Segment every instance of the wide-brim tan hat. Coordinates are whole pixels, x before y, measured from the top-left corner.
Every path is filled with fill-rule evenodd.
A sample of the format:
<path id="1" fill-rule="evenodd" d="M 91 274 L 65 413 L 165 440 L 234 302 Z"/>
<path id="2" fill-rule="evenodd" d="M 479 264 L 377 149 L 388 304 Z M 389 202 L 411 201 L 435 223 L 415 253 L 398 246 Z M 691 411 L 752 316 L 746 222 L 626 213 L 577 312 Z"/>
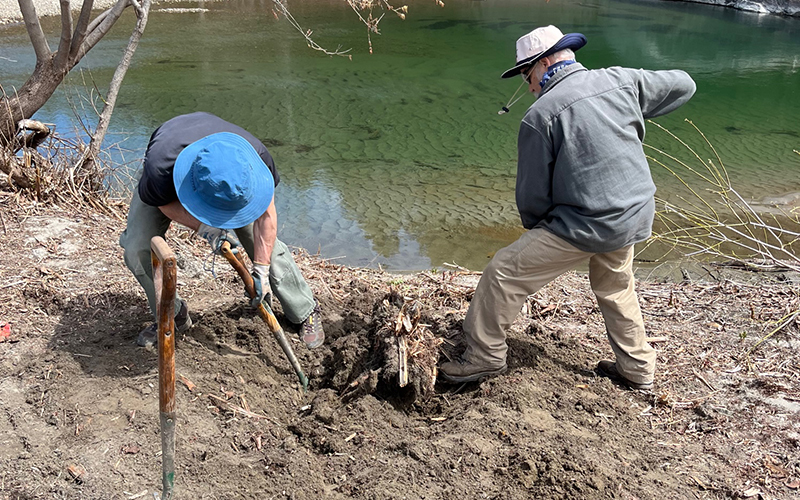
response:
<path id="1" fill-rule="evenodd" d="M 587 43 L 586 37 L 579 33 L 569 33 L 565 35 L 555 26 L 550 25 L 545 27 L 541 27 L 534 30 L 518 39 L 516 43 L 516 65 L 503 73 L 500 78 L 509 78 L 520 74 L 522 69 L 532 65 L 542 58 L 567 48 L 577 51 Z"/>

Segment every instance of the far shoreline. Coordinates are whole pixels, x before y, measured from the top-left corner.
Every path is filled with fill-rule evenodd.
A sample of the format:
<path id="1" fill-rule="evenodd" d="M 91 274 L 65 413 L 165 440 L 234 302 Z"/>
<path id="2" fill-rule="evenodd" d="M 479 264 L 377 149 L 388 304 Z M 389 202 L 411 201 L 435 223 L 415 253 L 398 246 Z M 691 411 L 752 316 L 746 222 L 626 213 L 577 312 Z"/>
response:
<path id="1" fill-rule="evenodd" d="M 664 0 L 666 1 L 696 3 L 728 8 L 762 15 L 767 14 L 792 17 L 800 17 L 800 0 L 761 0 L 757 1 L 749 0 Z M 12 26 L 24 23 L 17 0 L 0 0 L 0 26 Z M 60 16 L 60 0 L 35 0 L 34 4 L 39 16 Z M 109 8 L 114 4 L 115 0 L 95 0 L 94 5 L 94 10 L 100 10 Z M 196 3 L 183 0 L 162 0 L 154 3 L 153 7 L 167 3 Z M 72 5 L 73 11 L 79 11 L 83 2 L 76 2 Z M 207 1 L 197 0 L 199 10 Z M 185 9 L 174 9 L 175 12 L 181 12 Z M 191 8 L 186 11 L 196 11 L 196 8 Z M 208 0 L 212 2 L 224 0 Z"/>
<path id="2" fill-rule="evenodd" d="M 10 27 L 24 24 L 17 0 L 0 0 L 0 27 Z M 209 10 L 201 7 L 191 8 L 178 8 L 172 9 L 162 8 L 158 6 L 174 3 L 193 3 L 201 6 L 208 3 L 223 0 L 213 0 L 190 2 L 186 0 L 160 0 L 152 4 L 151 11 L 167 11 L 176 13 L 206 11 Z M 34 4 L 39 17 L 52 17 L 60 15 L 60 4 L 59 0 L 34 0 Z M 93 11 L 99 11 L 107 9 L 114 5 L 115 0 L 95 0 L 93 4 Z M 83 1 L 77 1 L 72 3 L 72 10 L 76 15 L 80 10 Z"/>

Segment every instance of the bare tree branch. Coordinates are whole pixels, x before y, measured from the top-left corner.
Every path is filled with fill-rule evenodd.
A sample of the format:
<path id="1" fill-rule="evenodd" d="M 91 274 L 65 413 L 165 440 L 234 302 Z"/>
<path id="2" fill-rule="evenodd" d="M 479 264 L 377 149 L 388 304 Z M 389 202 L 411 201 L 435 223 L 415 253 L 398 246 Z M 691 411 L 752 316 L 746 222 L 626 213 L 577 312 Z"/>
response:
<path id="1" fill-rule="evenodd" d="M 110 11 L 110 9 L 101 13 L 93 20 L 92 20 L 87 29 L 87 32 L 91 32 L 106 18 Z"/>
<path id="2" fill-rule="evenodd" d="M 130 0 L 136 12 L 137 21 L 119 64 L 113 76 L 105 102 L 97 127 L 88 147 L 85 152 L 81 164 L 85 165 L 93 162 L 98 154 L 108 128 L 118 94 L 124 78 L 136 49 L 146 27 L 151 0 L 143 0 L 140 5 L 137 0 Z"/>
<path id="3" fill-rule="evenodd" d="M 318 44 L 311 38 L 312 30 L 302 28 L 302 26 L 298 23 L 285 4 L 283 0 L 273 0 L 274 5 L 287 20 L 306 40 L 309 47 L 315 50 L 321 51 L 327 55 L 331 55 L 346 56 L 351 49 L 342 50 L 341 45 L 335 50 L 331 51 L 326 49 Z M 278 17 L 276 11 L 272 10 L 276 18 Z M 351 58 L 353 56 L 347 56 Z"/>
<path id="4" fill-rule="evenodd" d="M 56 55 L 54 62 L 55 67 L 61 70 L 65 68 L 68 60 L 69 48 L 72 36 L 72 21 L 70 0 L 60 0 L 61 16 L 61 27 L 62 27 L 60 40 Z"/>
<path id="5" fill-rule="evenodd" d="M 26 27 L 28 33 L 36 55 L 37 63 L 45 62 L 51 55 L 51 51 L 41 26 L 32 0 L 18 0 L 20 8 Z"/>
<path id="6" fill-rule="evenodd" d="M 651 147 L 660 157 L 646 155 L 651 162 L 666 169 L 679 183 L 680 191 L 673 196 L 678 201 L 672 202 L 656 197 L 656 205 L 664 208 L 656 212 L 657 226 L 645 248 L 657 243 L 663 244 L 670 250 L 684 250 L 685 256 L 708 255 L 742 263 L 747 267 L 760 268 L 781 267 L 800 272 L 800 258 L 795 251 L 800 241 L 800 216 L 794 212 L 775 209 L 764 211 L 748 201 L 733 188 L 727 170 L 712 144 L 693 122 L 686 120 L 703 139 L 716 158 L 716 162 L 712 160 L 704 160 L 698 152 L 671 132 L 660 125 L 649 120 L 648 122 L 678 141 L 699 166 L 693 166 L 676 156 Z M 783 226 L 788 224 L 794 231 Z"/>
<path id="7" fill-rule="evenodd" d="M 69 56 L 71 60 L 77 55 L 78 50 L 86 35 L 93 5 L 93 0 L 84 0 L 78 21 L 74 31 L 69 51 Z"/>
<path id="8" fill-rule="evenodd" d="M 77 59 L 79 60 L 104 37 L 121 16 L 129 3 L 129 0 L 118 0 L 112 8 L 101 14 L 97 17 L 103 16 L 103 20 L 98 23 L 92 23 L 93 27 L 90 26 L 88 34 L 78 50 Z"/>

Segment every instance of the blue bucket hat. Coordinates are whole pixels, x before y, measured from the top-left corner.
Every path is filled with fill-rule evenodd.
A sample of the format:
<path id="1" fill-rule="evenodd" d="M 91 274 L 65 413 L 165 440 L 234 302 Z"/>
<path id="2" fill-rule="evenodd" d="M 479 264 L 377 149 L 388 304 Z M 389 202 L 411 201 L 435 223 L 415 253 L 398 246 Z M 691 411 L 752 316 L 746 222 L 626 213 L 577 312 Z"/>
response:
<path id="1" fill-rule="evenodd" d="M 531 66 L 541 59 L 554 53 L 567 48 L 577 51 L 587 43 L 586 37 L 579 33 L 569 33 L 565 35 L 555 26 L 551 25 L 538 28 L 519 38 L 516 43 L 516 65 L 502 74 L 500 78 L 509 78 L 520 74 L 523 68 Z"/>
<path id="2" fill-rule="evenodd" d="M 173 179 L 179 200 L 189 213 L 207 225 L 223 229 L 234 229 L 243 227 L 253 222 L 265 212 L 272 201 L 274 190 L 274 182 L 272 173 L 251 144 L 241 136 L 227 132 L 220 132 L 205 137 L 190 144 L 179 153 L 173 169 Z"/>

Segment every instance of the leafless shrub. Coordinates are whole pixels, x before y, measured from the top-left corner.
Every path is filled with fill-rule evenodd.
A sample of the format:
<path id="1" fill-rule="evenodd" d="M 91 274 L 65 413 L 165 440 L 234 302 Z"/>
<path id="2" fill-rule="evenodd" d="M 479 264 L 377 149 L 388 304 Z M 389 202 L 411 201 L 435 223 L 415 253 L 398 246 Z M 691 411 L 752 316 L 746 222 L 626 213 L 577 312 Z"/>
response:
<path id="1" fill-rule="evenodd" d="M 686 120 L 699 134 L 713 155 L 713 159 L 703 159 L 698 152 L 670 131 L 652 121 L 648 122 L 661 130 L 685 147 L 690 159 L 685 160 L 648 145 L 644 146 L 652 153 L 647 156 L 651 162 L 664 168 L 678 181 L 682 188 L 675 203 L 656 197 L 657 210 L 653 236 L 645 247 L 658 243 L 666 244 L 670 250 L 677 250 L 689 257 L 704 257 L 720 258 L 750 270 L 772 270 L 781 269 L 800 272 L 800 259 L 794 252 L 800 236 L 800 215 L 796 211 L 775 207 L 757 209 L 736 191 L 720 156 L 709 140 L 692 121 Z M 769 331 L 744 354 L 746 359 L 768 339 L 796 322 L 800 316 L 800 311 L 791 306 L 784 316 L 769 323 Z"/>
<path id="2" fill-rule="evenodd" d="M 748 201 L 734 188 L 720 155 L 702 132 L 691 121 L 686 120 L 704 140 L 715 158 L 703 159 L 697 151 L 670 131 L 653 122 L 649 122 L 686 148 L 688 159 L 680 158 L 645 144 L 650 162 L 667 170 L 678 182 L 680 188 L 673 202 L 656 197 L 657 210 L 653 236 L 641 251 L 657 243 L 666 245 L 669 250 L 678 250 L 686 256 L 709 256 L 729 261 L 743 267 L 760 270 L 782 268 L 800 272 L 800 260 L 794 250 L 800 236 L 800 213 L 778 207 L 771 207 L 767 210 Z"/>

